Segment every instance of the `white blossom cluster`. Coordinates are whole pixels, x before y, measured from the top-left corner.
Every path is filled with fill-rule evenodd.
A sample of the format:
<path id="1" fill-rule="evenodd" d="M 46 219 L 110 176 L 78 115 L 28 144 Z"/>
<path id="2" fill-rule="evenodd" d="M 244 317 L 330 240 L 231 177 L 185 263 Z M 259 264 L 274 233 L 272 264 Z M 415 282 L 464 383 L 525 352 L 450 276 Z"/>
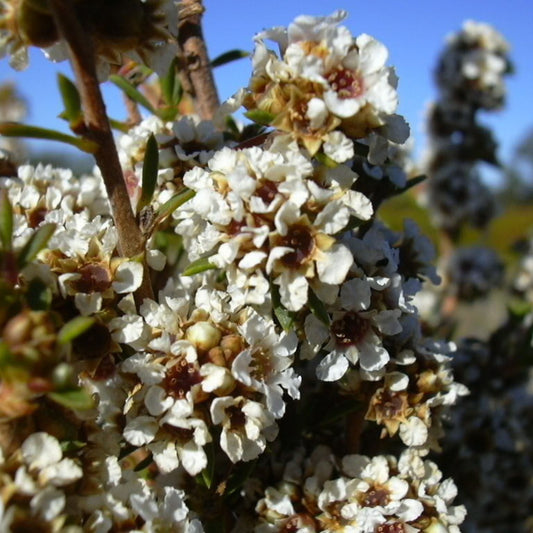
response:
<path id="1" fill-rule="evenodd" d="M 471 394 L 458 405 L 451 418 L 451 422 L 443 443 L 445 453 L 441 463 L 442 469 L 456 481 L 462 501 L 468 509 L 468 515 L 462 527 L 465 532 L 488 532 L 509 528 L 516 531 L 527 531 L 531 528 L 533 493 L 530 474 L 533 467 L 533 441 L 530 430 L 533 401 L 531 370 L 524 367 L 524 361 L 531 357 L 532 320 L 530 312 L 520 321 L 513 317 L 492 335 L 490 342 L 466 340 L 461 343 L 454 361 L 454 371 L 462 382 L 467 384 Z"/>
<path id="2" fill-rule="evenodd" d="M 459 298 L 466 301 L 470 301 L 487 295 L 492 290 L 502 285 L 503 280 L 504 266 L 496 252 L 489 248 L 480 246 L 460 247 L 449 260 L 447 275 L 450 283 Z"/>
<path id="3" fill-rule="evenodd" d="M 447 41 L 447 49 L 441 56 L 437 72 L 437 81 L 447 100 L 463 100 L 473 106 L 488 109 L 500 107 L 503 103 L 506 91 L 502 76 L 508 73 L 510 67 L 507 55 L 511 47 L 503 36 L 492 26 L 468 19 L 463 25 L 462 31 L 451 35 Z"/>
<path id="4" fill-rule="evenodd" d="M 397 76 L 387 64 L 387 48 L 367 34 L 356 38 L 340 23 L 347 14 L 339 11 L 328 17 L 299 17 L 287 28 L 276 28 L 257 35 L 251 82 L 221 113 L 241 102 L 264 127 L 259 138 L 234 137 L 191 115 L 170 123 L 153 116 L 142 121 L 118 140 L 118 151 L 132 207 L 139 221 L 145 212 L 154 218 L 145 229 L 145 251 L 137 257 L 124 257 L 100 173 L 75 178 L 69 170 L 25 165 L 0 181 L 0 198 L 7 213 L 2 220 L 0 266 L 5 274 L 0 289 L 8 304 L 0 316 L 0 412 L 7 419 L 29 420 L 24 439 L 5 450 L 0 476 L 1 521 L 14 531 L 40 520 L 51 532 L 199 532 L 221 522 L 237 529 L 241 509 L 256 531 L 457 532 L 466 512 L 453 504 L 456 488 L 425 455 L 439 448 L 447 408 L 468 391 L 454 380 L 449 363 L 456 347 L 425 336 L 413 299 L 427 280 L 438 284 L 432 247 L 413 222 L 406 221 L 402 232 L 393 232 L 375 218 L 381 200 L 372 191 L 387 179 L 395 194 L 406 186 L 399 145 L 408 137 L 408 126 L 397 114 Z M 288 441 L 287 452 L 304 444 L 315 452 L 288 463 L 283 488 L 265 488 L 281 467 L 268 457 Z M 151 203 L 140 210 L 148 141 L 153 134 L 158 146 L 158 169 Z M 342 401 L 354 417 L 350 445 L 366 453 L 335 456 L 322 445 L 342 441 L 347 420 L 334 411 Z M 324 431 L 300 424 L 310 410 L 315 418 L 330 408 L 334 419 Z M 155 293 L 140 300 L 137 292 L 148 274 Z M 278 42 L 280 56 L 267 48 L 265 40 Z M 262 471 L 265 475 L 253 491 L 247 491 Z M 167 2 L 146 2 L 157 11 Z M 185 200 L 163 214 L 177 197 Z M 397 457 L 380 453 L 389 447 Z"/>
<path id="5" fill-rule="evenodd" d="M 335 161 L 342 162 L 350 158 L 350 139 L 369 137 L 370 143 L 383 145 L 383 139 L 403 143 L 409 135 L 409 129 L 402 117 L 395 114 L 398 105 L 397 80 L 394 69 L 386 66 L 388 51 L 383 44 L 365 33 L 355 38 L 346 27 L 337 25 L 348 15 L 345 11 L 338 11 L 328 17 L 300 16 L 286 28 L 278 27 L 262 32 L 256 36 L 256 47 L 253 57 L 254 72 L 248 90 L 242 97 L 247 108 L 275 115 L 272 125 L 282 131 L 291 132 L 313 156 L 320 148 Z M 281 57 L 267 47 L 264 40 L 271 40 L 278 44 Z"/>
<path id="6" fill-rule="evenodd" d="M 425 157 L 425 168 L 430 178 L 427 189 L 425 201 L 433 214 L 435 224 L 455 238 L 463 226 L 469 224 L 478 228 L 485 228 L 495 214 L 495 202 L 488 188 L 481 180 L 475 166 L 480 160 L 497 165 L 496 144 L 491 131 L 478 123 L 479 110 L 491 111 L 503 106 L 505 101 L 505 88 L 504 77 L 510 73 L 509 46 L 501 34 L 489 25 L 467 20 L 460 32 L 452 35 L 440 57 L 435 76 L 439 91 L 438 100 L 431 105 L 428 111 L 428 132 L 431 144 Z"/>
<path id="7" fill-rule="evenodd" d="M 300 453 L 286 463 L 279 487 L 268 487 L 265 491 L 265 497 L 258 502 L 256 510 L 260 516 L 260 524 L 253 530 L 258 533 L 277 532 L 294 530 L 308 533 L 338 531 L 373 533 L 432 531 L 447 531 L 457 533 L 465 515 L 465 507 L 451 505 L 457 493 L 457 489 L 451 479 L 442 479 L 442 473 L 434 462 L 424 460 L 407 449 L 398 459 L 390 455 L 377 455 L 373 457 L 362 455 L 347 455 L 337 461 L 328 447 L 316 447 L 305 460 Z"/>

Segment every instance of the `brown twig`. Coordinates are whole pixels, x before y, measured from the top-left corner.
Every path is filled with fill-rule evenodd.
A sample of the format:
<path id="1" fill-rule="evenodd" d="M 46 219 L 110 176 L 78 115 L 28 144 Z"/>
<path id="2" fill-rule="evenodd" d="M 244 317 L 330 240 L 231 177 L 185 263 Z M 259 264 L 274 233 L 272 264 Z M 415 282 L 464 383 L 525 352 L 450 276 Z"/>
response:
<path id="1" fill-rule="evenodd" d="M 134 257 L 144 252 L 145 244 L 143 236 L 136 222 L 124 179 L 96 72 L 94 49 L 91 37 L 82 27 L 74 11 L 72 0 L 49 0 L 57 27 L 68 45 L 71 61 L 82 103 L 87 137 L 96 142 L 100 147 L 94 155 L 103 177 L 119 238 L 119 252 L 126 257 Z M 146 265 L 142 284 L 134 296 L 139 304 L 145 297 L 153 298 L 153 293 Z"/>
<path id="2" fill-rule="evenodd" d="M 128 118 L 127 122 L 128 126 L 132 127 L 138 125 L 142 121 L 142 117 L 137 104 L 134 100 L 124 93 L 123 97 L 126 110 L 128 114 Z"/>
<path id="3" fill-rule="evenodd" d="M 181 0 L 179 9 L 178 42 L 180 49 L 182 74 L 185 79 L 183 85 L 185 89 L 191 91 L 195 102 L 196 110 L 202 119 L 212 119 L 220 103 L 202 31 L 201 21 L 204 8 L 201 0 Z"/>
<path id="4" fill-rule="evenodd" d="M 364 428 L 365 418 L 365 414 L 364 410 L 358 410 L 348 415 L 346 421 L 346 447 L 347 453 L 351 453 L 353 454 L 360 453 L 361 441 L 361 436 Z"/>

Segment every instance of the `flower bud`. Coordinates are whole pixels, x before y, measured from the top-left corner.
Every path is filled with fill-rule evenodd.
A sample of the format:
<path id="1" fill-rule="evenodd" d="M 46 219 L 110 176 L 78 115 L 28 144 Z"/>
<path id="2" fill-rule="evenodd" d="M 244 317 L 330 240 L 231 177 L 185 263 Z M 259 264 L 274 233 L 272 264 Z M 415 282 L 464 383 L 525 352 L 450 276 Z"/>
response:
<path id="1" fill-rule="evenodd" d="M 431 523 L 428 527 L 423 530 L 426 533 L 448 533 L 448 529 L 439 521 L 433 518 Z"/>
<path id="2" fill-rule="evenodd" d="M 245 347 L 244 342 L 241 336 L 233 334 L 229 335 L 225 335 L 220 342 L 220 346 L 224 353 L 225 358 L 228 363 L 231 363 L 236 356 L 243 351 Z"/>
<path id="3" fill-rule="evenodd" d="M 217 346 L 212 348 L 208 351 L 207 358 L 209 362 L 219 366 L 226 367 L 226 361 L 225 357 L 224 352 L 220 346 Z"/>
<path id="4" fill-rule="evenodd" d="M 199 351 L 207 351 L 219 344 L 221 337 L 221 332 L 214 326 L 208 322 L 198 322 L 187 329 L 185 336 L 187 340 L 193 344 Z"/>

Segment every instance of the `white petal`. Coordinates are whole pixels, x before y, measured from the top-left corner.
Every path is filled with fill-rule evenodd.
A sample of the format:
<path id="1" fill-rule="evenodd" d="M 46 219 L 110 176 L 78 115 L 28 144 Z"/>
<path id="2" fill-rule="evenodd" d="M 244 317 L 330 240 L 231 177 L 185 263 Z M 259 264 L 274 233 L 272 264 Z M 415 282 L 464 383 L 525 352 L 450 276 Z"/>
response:
<path id="1" fill-rule="evenodd" d="M 353 116 L 360 110 L 362 103 L 359 99 L 349 98 L 341 99 L 336 92 L 332 90 L 327 90 L 324 95 L 324 100 L 331 112 L 341 118 L 348 118 Z"/>
<path id="2" fill-rule="evenodd" d="M 400 425 L 399 432 L 400 437 L 406 446 L 421 446 L 427 441 L 428 435 L 428 429 L 422 420 L 414 416 L 409 418 L 407 422 Z"/>
<path id="3" fill-rule="evenodd" d="M 311 129 L 319 129 L 324 123 L 328 116 L 328 111 L 326 106 L 323 100 L 315 97 L 308 101 L 306 115 L 309 120 L 309 125 Z M 348 156 L 345 160 L 350 158 Z"/>
<path id="4" fill-rule="evenodd" d="M 124 438 L 131 444 L 135 446 L 142 446 L 149 443 L 154 439 L 159 427 L 157 422 L 152 416 L 138 416 L 127 424 L 123 432 Z"/>
<path id="5" fill-rule="evenodd" d="M 259 251 L 253 251 L 248 253 L 247 253 L 239 263 L 238 266 L 242 269 L 247 269 L 254 268 L 260 264 L 267 256 L 266 252 Z"/>
<path id="6" fill-rule="evenodd" d="M 367 34 L 361 34 L 356 39 L 356 44 L 360 51 L 360 64 L 365 73 L 370 73 L 378 71 L 384 67 L 388 57 L 388 50 L 383 44 Z"/>
<path id="7" fill-rule="evenodd" d="M 158 416 L 165 412 L 173 405 L 174 401 L 166 392 L 162 387 L 156 386 L 148 387 L 144 400 L 145 405 L 150 415 Z"/>
<path id="8" fill-rule="evenodd" d="M 44 484 L 50 484 L 56 486 L 60 486 L 67 485 L 82 477 L 83 473 L 82 469 L 72 460 L 66 457 L 59 462 L 43 468 L 39 474 L 39 480 Z"/>
<path id="9" fill-rule="evenodd" d="M 147 251 L 146 259 L 148 264 L 153 270 L 158 271 L 162 271 L 166 263 L 166 256 L 159 250 L 151 249 Z"/>
<path id="10" fill-rule="evenodd" d="M 387 351 L 382 345 L 378 344 L 379 340 L 373 335 L 368 335 L 362 342 L 358 343 L 358 346 L 360 358 L 360 364 L 363 369 L 371 372 L 380 370 L 385 367 L 385 366 L 390 359 L 389 353 Z"/>
<path id="11" fill-rule="evenodd" d="M 371 290 L 370 285 L 366 279 L 355 278 L 343 283 L 341 288 L 340 301 L 343 308 L 349 311 L 360 311 L 369 308 L 371 297 Z"/>
<path id="12" fill-rule="evenodd" d="M 331 235 L 339 232 L 346 227 L 350 219 L 350 210 L 339 200 L 328 203 L 320 212 L 317 216 L 314 223 L 316 227 L 318 227 L 323 230 L 326 234 Z"/>
<path id="13" fill-rule="evenodd" d="M 56 438 L 44 432 L 39 432 L 31 435 L 25 440 L 21 447 L 21 450 L 24 462 L 28 465 L 30 469 L 41 469 L 49 465 L 59 462 L 62 457 L 62 451 L 59 443 Z"/>
<path id="14" fill-rule="evenodd" d="M 221 447 L 226 454 L 233 463 L 237 463 L 242 458 L 243 452 L 243 447 L 242 438 L 239 434 L 223 429 L 220 439 L 220 443 Z"/>
<path id="15" fill-rule="evenodd" d="M 112 287 L 118 294 L 134 292 L 140 287 L 143 277 L 143 266 L 140 262 L 127 261 L 120 264 L 115 273 L 115 279 L 112 284 Z"/>
<path id="16" fill-rule="evenodd" d="M 320 281 L 329 284 L 339 284 L 343 282 L 353 262 L 353 256 L 347 247 L 342 244 L 335 244 L 325 253 L 326 259 L 317 262 L 317 270 Z"/>
<path id="17" fill-rule="evenodd" d="M 102 298 L 102 294 L 98 292 L 92 293 L 79 293 L 75 294 L 74 299 L 75 305 L 78 310 L 82 316 L 88 316 L 98 312 L 101 308 L 103 299 Z"/>
<path id="18" fill-rule="evenodd" d="M 179 460 L 175 445 L 173 442 L 161 441 L 150 443 L 148 446 L 153 455 L 154 460 L 161 473 L 169 473 L 179 467 Z"/>
<path id="19" fill-rule="evenodd" d="M 399 333 L 402 331 L 402 327 L 398 319 L 402 312 L 398 309 L 392 310 L 386 310 L 382 311 L 374 317 L 374 320 L 378 326 L 379 330 L 386 335 L 394 335 Z"/>
<path id="20" fill-rule="evenodd" d="M 343 203 L 349 207 L 352 211 L 352 214 L 361 220 L 368 220 L 372 217 L 374 210 L 371 202 L 362 192 L 349 190 L 345 192 L 342 198 Z"/>
<path id="21" fill-rule="evenodd" d="M 51 522 L 55 518 L 63 511 L 65 504 L 65 497 L 64 493 L 51 487 L 46 487 L 46 488 L 33 497 L 30 504 L 31 509 L 33 514 L 37 514 L 47 522 Z"/>
<path id="22" fill-rule="evenodd" d="M 207 465 L 207 457 L 202 447 L 198 447 L 194 441 L 189 441 L 184 445 L 178 447 L 178 454 L 182 464 L 186 471 L 192 476 L 194 476 L 201 472 Z"/>
<path id="23" fill-rule="evenodd" d="M 347 359 L 343 355 L 336 352 L 331 352 L 321 361 L 316 370 L 317 379 L 324 381 L 336 381 L 342 378 L 348 369 L 349 363 Z"/>
<path id="24" fill-rule="evenodd" d="M 280 298 L 282 305 L 291 311 L 298 311 L 307 303 L 308 295 L 308 282 L 304 276 L 285 271 L 273 281 L 280 286 Z"/>
<path id="25" fill-rule="evenodd" d="M 416 520 L 422 513 L 424 509 L 421 501 L 413 499 L 407 498 L 401 501 L 399 506 L 395 509 L 395 513 L 402 521 L 408 522 Z"/>

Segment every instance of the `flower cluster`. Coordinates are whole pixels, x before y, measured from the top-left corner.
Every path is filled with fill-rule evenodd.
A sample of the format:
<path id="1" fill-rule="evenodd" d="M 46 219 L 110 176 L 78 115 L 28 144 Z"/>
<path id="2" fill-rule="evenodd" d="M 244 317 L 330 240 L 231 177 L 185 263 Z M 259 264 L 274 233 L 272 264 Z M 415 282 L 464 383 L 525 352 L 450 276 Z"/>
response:
<path id="1" fill-rule="evenodd" d="M 318 447 L 305 459 L 297 455 L 286 463 L 281 481 L 277 487 L 269 487 L 264 490 L 264 497 L 257 502 L 256 511 L 260 518 L 259 524 L 255 529 L 256 533 L 278 532 L 296 530 L 311 533 L 322 531 L 355 531 L 363 533 L 374 533 L 430 531 L 446 531 L 457 533 L 465 515 L 465 507 L 451 505 L 458 491 L 451 479 L 442 479 L 442 474 L 435 463 L 425 460 L 406 450 L 398 459 L 392 456 L 377 455 L 371 458 L 363 455 L 347 455 L 338 460 L 327 447 Z"/>
<path id="2" fill-rule="evenodd" d="M 394 114 L 398 106 L 397 78 L 392 68 L 386 66 L 388 52 L 384 45 L 365 33 L 355 38 L 346 27 L 337 25 L 348 15 L 343 11 L 338 11 L 328 17 L 299 16 L 288 28 L 277 27 L 256 35 L 256 49 L 253 56 L 254 73 L 244 99 L 246 109 L 262 111 L 271 116 L 271 124 L 281 131 L 289 132 L 305 146 L 312 156 L 322 148 L 326 155 L 339 162 L 349 158 L 344 155 L 344 146 L 350 144 L 348 138 L 364 138 L 370 134 L 384 137 L 392 141 L 403 143 L 408 135 L 408 129 L 400 116 Z M 278 44 L 281 58 L 266 47 L 265 40 L 272 40 Z"/>
<path id="3" fill-rule="evenodd" d="M 112 531 L 200 531 L 219 527 L 261 531 L 458 531 L 465 509 L 452 505 L 456 488 L 425 455 L 440 448 L 447 409 L 468 391 L 453 379 L 450 363 L 456 346 L 427 337 L 413 299 L 426 282 L 438 283 L 432 246 L 410 220 L 396 233 L 375 218 L 381 202 L 410 186 L 403 164 L 408 127 L 398 114 L 397 77 L 387 62 L 387 48 L 366 34 L 355 38 L 340 23 L 347 14 L 340 11 L 326 17 L 299 17 L 287 28 L 276 28 L 257 35 L 251 83 L 220 110 L 219 120 L 233 105 L 244 104 L 256 127 L 223 129 L 194 115 L 166 121 L 164 113 L 141 120 L 119 139 L 115 155 L 125 178 L 123 206 L 110 190 L 106 165 L 83 177 L 48 166 L 20 166 L 0 181 L 0 294 L 6 302 L 0 310 L 0 415 L 16 439 L 0 439 L 5 458 L 0 473 L 1 521 L 14 532 L 39 521 L 50 531 L 106 533 Z M 130 37 L 131 19 L 140 16 L 155 45 L 118 35 L 112 43 L 104 32 L 106 19 L 90 24 L 99 60 L 121 63 L 122 55 L 163 48 L 172 22 L 161 13 L 175 2 L 131 2 L 123 31 Z M 20 0 L 21 10 L 3 11 L 2 28 L 8 27 L 13 53 L 26 44 L 49 45 L 26 33 L 15 34 L 10 23 L 37 16 L 32 2 Z M 128 255 L 122 235 L 124 209 L 142 236 L 141 249 Z M 93 20 L 104 6 L 82 0 L 76 4 L 77 17 Z M 306 449 L 285 464 L 272 456 Z M 37 14 L 54 31 L 52 15 L 45 9 Z M 279 43 L 280 56 L 266 47 L 267 39 Z M 119 1 L 108 14 L 126 7 Z M 263 489 L 276 478 L 282 485 Z"/>
<path id="4" fill-rule="evenodd" d="M 495 214 L 494 200 L 488 188 L 484 185 L 475 169 L 476 163 L 480 161 L 497 164 L 496 143 L 490 130 L 479 124 L 477 117 L 479 109 L 491 111 L 504 105 L 505 93 L 504 77 L 511 72 L 511 64 L 508 56 L 509 46 L 503 37 L 490 25 L 467 21 L 461 31 L 451 37 L 440 58 L 436 73 L 436 80 L 440 92 L 438 101 L 432 104 L 428 112 L 428 131 L 431 143 L 425 166 L 430 177 L 427 193 L 427 202 L 431 207 L 437 225 L 453 236 L 457 236 L 463 225 L 468 224 L 484 229 Z"/>
<path id="5" fill-rule="evenodd" d="M 443 442 L 445 452 L 441 462 L 441 468 L 456 481 L 462 501 L 468 509 L 468 515 L 462 528 L 466 532 L 490 532 L 501 528 L 527 532 L 531 526 L 533 493 L 529 477 L 533 467 L 533 441 L 529 430 L 533 403 L 531 383 L 531 372 L 524 368 L 524 360 L 529 360 L 533 354 L 531 343 L 533 328 L 530 313 L 523 318 L 512 314 L 506 323 L 494 332 L 488 341 L 465 340 L 460 344 L 454 363 L 454 372 L 462 382 L 467 384 L 471 394 L 458 405 L 451 418 L 450 425 Z"/>

